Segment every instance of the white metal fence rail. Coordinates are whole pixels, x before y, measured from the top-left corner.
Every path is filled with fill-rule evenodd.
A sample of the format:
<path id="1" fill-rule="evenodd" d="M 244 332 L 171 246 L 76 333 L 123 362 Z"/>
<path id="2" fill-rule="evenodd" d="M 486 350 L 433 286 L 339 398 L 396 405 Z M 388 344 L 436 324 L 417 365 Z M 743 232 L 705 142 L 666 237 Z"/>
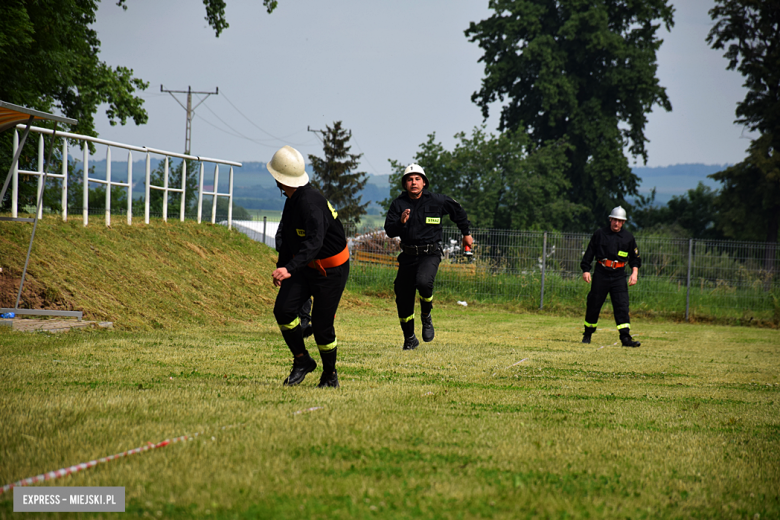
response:
<path id="1" fill-rule="evenodd" d="M 51 135 L 54 131 L 44 128 L 30 126 L 30 131 L 39 133 L 37 171 L 19 169 L 18 162 L 13 165 L 12 173 L 11 208 L 12 218 L 18 218 L 19 174 L 38 177 L 38 198 L 44 190 L 44 177 L 62 179 L 62 219 L 67 222 L 68 214 L 68 140 L 81 141 L 83 186 L 83 199 L 82 207 L 83 225 L 87 227 L 89 220 L 89 183 L 106 185 L 105 216 L 105 226 L 111 226 L 111 186 L 125 187 L 128 191 L 127 204 L 127 224 L 132 225 L 133 151 L 146 154 L 144 202 L 144 221 L 148 225 L 150 217 L 151 190 L 158 190 L 164 192 L 162 217 L 165 222 L 168 217 L 168 193 L 181 194 L 181 201 L 179 218 L 182 222 L 185 217 L 186 183 L 187 179 L 186 160 L 198 161 L 200 165 L 199 187 L 197 209 L 197 222 L 201 223 L 202 215 L 203 195 L 212 196 L 211 222 L 215 223 L 218 196 L 228 198 L 228 227 L 232 228 L 233 182 L 233 167 L 241 167 L 242 163 L 220 159 L 183 154 L 147 147 L 141 147 L 78 134 L 58 131 L 55 136 L 62 139 L 62 164 L 61 173 L 49 173 L 44 175 L 44 134 Z M 89 143 L 106 146 L 106 179 L 89 177 Z M 127 150 L 127 181 L 121 182 L 112 180 L 112 147 Z M 158 186 L 151 183 L 151 154 L 164 156 L 163 186 Z M 169 158 L 183 159 L 181 187 L 169 187 Z M 219 166 L 229 166 L 229 192 L 218 192 Z M 213 191 L 204 191 L 205 163 L 215 164 Z M 17 151 L 19 144 L 18 130 L 14 130 L 13 151 Z M 38 218 L 42 218 L 43 206 L 38 208 Z M 17 129 L 24 129 L 26 125 L 18 125 Z"/>

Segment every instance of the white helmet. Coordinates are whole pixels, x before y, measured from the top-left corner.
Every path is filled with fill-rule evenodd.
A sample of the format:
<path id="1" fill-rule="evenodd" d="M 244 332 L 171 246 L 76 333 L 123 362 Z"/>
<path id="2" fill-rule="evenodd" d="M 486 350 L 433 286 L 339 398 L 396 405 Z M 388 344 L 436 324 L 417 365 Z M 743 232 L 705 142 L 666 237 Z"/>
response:
<path id="1" fill-rule="evenodd" d="M 407 176 L 413 174 L 419 175 L 423 178 L 425 187 L 428 187 L 429 183 L 428 179 L 423 169 L 419 164 L 413 163 L 408 166 L 405 170 L 401 180 L 402 188 L 406 189 L 405 188 L 405 181 Z"/>
<path id="2" fill-rule="evenodd" d="M 609 216 L 610 219 L 624 220 L 623 221 L 627 220 L 626 211 L 620 206 L 613 208 L 611 213 Z"/>
<path id="3" fill-rule="evenodd" d="M 284 146 L 275 153 L 270 161 L 266 166 L 271 175 L 281 184 L 289 187 L 296 188 L 306 185 L 309 181 L 309 177 L 305 170 L 304 158 L 299 151 L 289 146 Z"/>

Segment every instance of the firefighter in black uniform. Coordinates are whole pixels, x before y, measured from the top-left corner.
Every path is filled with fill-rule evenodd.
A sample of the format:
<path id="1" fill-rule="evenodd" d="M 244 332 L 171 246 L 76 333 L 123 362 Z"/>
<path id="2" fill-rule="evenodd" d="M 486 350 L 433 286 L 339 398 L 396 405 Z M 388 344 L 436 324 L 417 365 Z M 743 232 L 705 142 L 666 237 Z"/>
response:
<path id="1" fill-rule="evenodd" d="M 592 334 L 596 329 L 600 311 L 608 293 L 611 298 L 614 314 L 622 345 L 626 347 L 639 347 L 640 343 L 633 340 L 630 334 L 629 300 L 628 287 L 637 283 L 638 273 L 641 262 L 636 242 L 632 234 L 622 228 L 626 218 L 626 211 L 620 206 L 613 209 L 609 217 L 610 224 L 598 230 L 593 234 L 582 259 L 581 266 L 584 281 L 591 284 L 591 263 L 595 257 L 597 263 L 592 280 L 592 286 L 587 298 L 587 305 L 582 343 L 590 343 Z M 626 263 L 633 269 L 627 283 L 625 272 Z"/>
<path id="2" fill-rule="evenodd" d="M 419 292 L 420 299 L 423 341 L 430 342 L 435 338 L 431 315 L 434 281 L 442 255 L 442 216 L 447 213 L 463 234 L 464 249 L 474 244 L 469 229 L 470 223 L 464 210 L 458 202 L 445 195 L 432 193 L 427 190 L 429 183 L 423 168 L 416 164 L 411 164 L 405 170 L 401 183 L 405 191 L 392 202 L 387 214 L 384 228 L 389 237 L 400 237 L 402 251 L 398 257 L 398 270 L 394 285 L 398 315 L 404 336 L 403 350 L 417 349 L 419 342 L 414 332 L 414 317 L 415 292 Z"/>
<path id="3" fill-rule="evenodd" d="M 272 274 L 274 284 L 280 288 L 274 307 L 274 315 L 287 345 L 294 357 L 292 370 L 283 383 L 289 386 L 298 385 L 318 365 L 306 350 L 300 322 L 299 312 L 304 302 L 314 296 L 311 325 L 323 366 L 319 388 L 339 387 L 336 368 L 337 342 L 334 326 L 334 318 L 349 275 L 349 254 L 344 230 L 337 213 L 326 199 L 310 185 L 302 155 L 292 147 L 286 146 L 276 152 L 266 167 L 287 197 L 282 214 L 282 237 L 277 267 Z"/>

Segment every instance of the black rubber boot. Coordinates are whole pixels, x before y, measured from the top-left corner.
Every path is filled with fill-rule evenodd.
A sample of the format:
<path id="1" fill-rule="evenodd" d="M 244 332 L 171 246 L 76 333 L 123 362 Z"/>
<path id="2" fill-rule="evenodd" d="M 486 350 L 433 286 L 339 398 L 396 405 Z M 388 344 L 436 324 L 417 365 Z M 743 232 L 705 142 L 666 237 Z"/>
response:
<path id="1" fill-rule="evenodd" d="M 596 328 L 594 327 L 587 327 L 586 325 L 584 332 L 582 340 L 582 343 L 589 344 L 591 343 L 591 338 L 594 331 L 595 333 Z"/>
<path id="2" fill-rule="evenodd" d="M 406 337 L 403 346 L 403 350 L 411 350 L 416 349 L 419 345 L 419 341 L 414 334 L 410 337 Z"/>
<path id="3" fill-rule="evenodd" d="M 289 376 L 284 380 L 283 384 L 286 386 L 294 386 L 300 384 L 304 379 L 306 375 L 316 369 L 317 365 L 316 362 L 306 351 L 303 356 L 294 358 L 293 366 Z"/>
<path id="4" fill-rule="evenodd" d="M 421 317 L 422 325 L 422 337 L 424 342 L 428 342 L 433 341 L 435 334 L 434 328 L 432 322 L 432 318 L 430 314 L 424 315 L 424 313 Z"/>
<path id="5" fill-rule="evenodd" d="M 318 388 L 339 388 L 339 382 L 337 372 L 338 371 L 334 370 L 329 373 L 323 372 L 321 376 Z"/>
<path id="6" fill-rule="evenodd" d="M 634 341 L 630 334 L 630 333 L 627 329 L 623 329 L 623 331 L 621 331 L 620 338 L 622 346 L 627 347 L 631 347 L 633 348 L 638 347 L 642 344 L 640 342 Z"/>
<path id="7" fill-rule="evenodd" d="M 403 350 L 413 350 L 419 346 L 419 341 L 416 337 L 414 331 L 414 320 L 413 319 L 401 323 L 401 327 L 404 335 L 404 339 Z"/>

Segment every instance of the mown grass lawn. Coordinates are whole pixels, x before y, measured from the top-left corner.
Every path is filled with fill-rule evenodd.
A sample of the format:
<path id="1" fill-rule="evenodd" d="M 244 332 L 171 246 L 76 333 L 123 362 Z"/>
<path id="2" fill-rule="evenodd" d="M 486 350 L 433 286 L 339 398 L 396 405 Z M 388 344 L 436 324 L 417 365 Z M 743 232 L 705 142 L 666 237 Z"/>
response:
<path id="1" fill-rule="evenodd" d="M 340 390 L 318 390 L 319 369 L 296 388 L 280 386 L 290 367 L 289 354 L 271 317 L 253 325 L 197 326 L 173 330 L 73 332 L 59 335 L 15 333 L 0 329 L 0 485 L 188 433 L 196 438 L 112 462 L 41 485 L 126 487 L 126 517 L 193 518 L 779 518 L 780 510 L 780 336 L 777 330 L 635 320 L 633 331 L 642 344 L 637 350 L 615 346 L 617 331 L 600 329 L 591 345 L 580 344 L 581 319 L 514 313 L 511 307 L 438 304 L 434 312 L 436 341 L 405 353 L 392 300 L 366 298 L 338 315 Z M 0 518 L 15 518 L 11 491 L 0 495 Z M 113 517 L 106 514 L 80 514 L 83 518 Z"/>

